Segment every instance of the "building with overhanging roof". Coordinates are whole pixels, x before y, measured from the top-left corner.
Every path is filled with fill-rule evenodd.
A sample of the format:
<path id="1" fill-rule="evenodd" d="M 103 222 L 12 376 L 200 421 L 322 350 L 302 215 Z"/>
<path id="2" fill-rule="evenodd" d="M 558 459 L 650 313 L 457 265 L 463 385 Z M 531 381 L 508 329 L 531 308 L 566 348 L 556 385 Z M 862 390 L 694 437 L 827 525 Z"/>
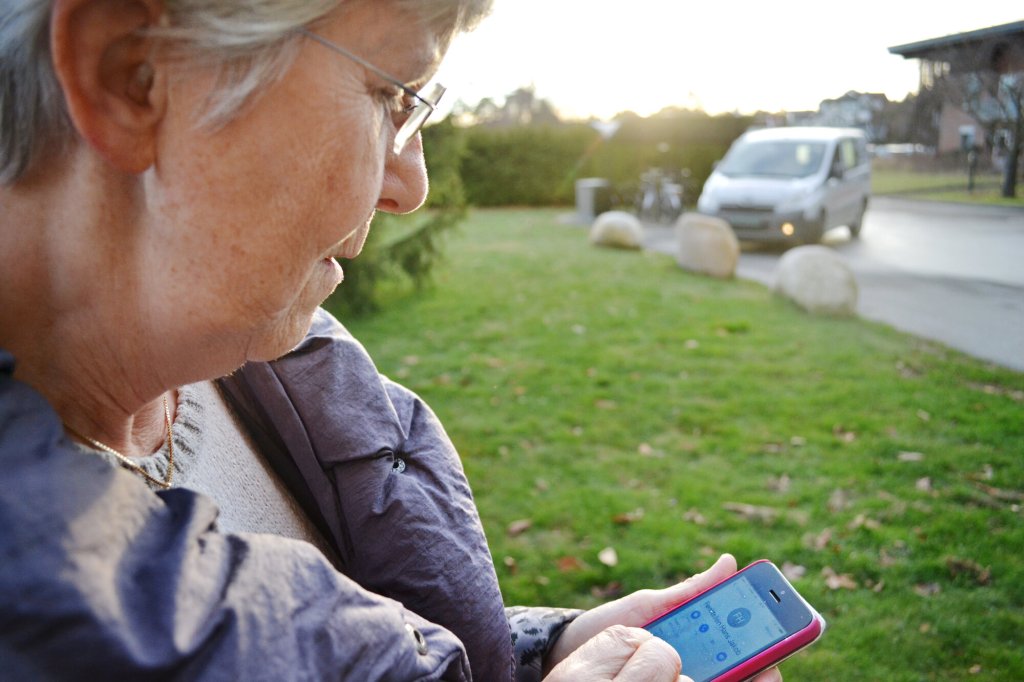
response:
<path id="1" fill-rule="evenodd" d="M 1024 133 L 1024 20 L 890 47 L 889 52 L 906 58 L 920 60 L 920 92 L 937 91 L 944 97 L 938 123 L 939 136 L 937 150 L 941 153 L 975 148 L 990 149 L 995 162 L 1004 167 L 1007 179 L 1015 187 Z M 1004 181 L 1004 196 L 1008 186 Z"/>

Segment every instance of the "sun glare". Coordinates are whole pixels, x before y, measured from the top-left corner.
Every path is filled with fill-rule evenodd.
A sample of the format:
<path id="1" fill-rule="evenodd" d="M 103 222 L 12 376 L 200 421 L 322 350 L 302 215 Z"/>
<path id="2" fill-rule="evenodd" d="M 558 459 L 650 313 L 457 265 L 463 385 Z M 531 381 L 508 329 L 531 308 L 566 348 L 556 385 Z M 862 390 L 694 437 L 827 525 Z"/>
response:
<path id="1" fill-rule="evenodd" d="M 1021 19 L 1003 0 L 980 0 L 956 11 L 936 12 L 932 3 L 896 3 L 867 0 L 847 14 L 814 0 L 787 0 L 782 3 L 711 3 L 698 6 L 667 0 L 636 0 L 628 4 L 600 4 L 587 0 L 496 0 L 494 13 L 473 34 L 457 37 L 439 75 L 451 89 L 448 108 L 458 99 L 472 106 L 486 96 L 498 101 L 519 87 L 532 86 L 538 96 L 551 102 L 565 118 L 609 118 L 625 109 L 646 116 L 668 106 L 704 109 L 710 113 L 817 109 L 821 100 L 838 97 L 850 90 L 881 92 L 898 101 L 918 87 L 917 63 L 887 53 L 889 46 Z"/>

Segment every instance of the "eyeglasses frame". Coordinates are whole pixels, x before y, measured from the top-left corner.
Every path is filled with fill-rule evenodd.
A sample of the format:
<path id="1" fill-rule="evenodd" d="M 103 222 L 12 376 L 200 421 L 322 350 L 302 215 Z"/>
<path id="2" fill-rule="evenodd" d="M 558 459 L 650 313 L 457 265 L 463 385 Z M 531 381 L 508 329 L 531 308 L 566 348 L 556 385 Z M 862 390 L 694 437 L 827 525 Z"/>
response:
<path id="1" fill-rule="evenodd" d="M 438 103 L 447 89 L 439 83 L 435 83 L 427 96 L 422 95 L 370 62 L 339 45 L 305 28 L 300 28 L 296 32 L 353 61 L 391 84 L 401 89 L 403 93 L 419 102 L 410 109 L 409 115 L 396 132 L 392 150 L 396 156 L 401 154 L 407 144 L 420 130 L 427 119 L 436 109 Z"/>

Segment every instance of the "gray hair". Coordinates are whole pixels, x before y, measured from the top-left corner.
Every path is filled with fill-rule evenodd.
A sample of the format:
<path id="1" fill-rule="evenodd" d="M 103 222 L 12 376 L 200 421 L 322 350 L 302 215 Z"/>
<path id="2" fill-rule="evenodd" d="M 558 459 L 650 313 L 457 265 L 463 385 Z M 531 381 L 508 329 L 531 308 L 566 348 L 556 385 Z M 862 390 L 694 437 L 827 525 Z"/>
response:
<path id="1" fill-rule="evenodd" d="M 175 45 L 182 56 L 218 66 L 221 74 L 200 119 L 201 124 L 217 126 L 227 122 L 265 85 L 279 78 L 288 68 L 295 53 L 295 30 L 323 18 L 343 4 L 345 0 L 166 0 L 165 21 L 148 32 Z M 46 153 L 58 152 L 74 135 L 50 55 L 49 28 L 52 0 L 0 0 L 0 184 L 10 185 L 27 172 L 31 164 Z M 398 6 L 418 16 L 446 42 L 456 33 L 470 29 L 489 12 L 492 0 L 394 0 Z"/>

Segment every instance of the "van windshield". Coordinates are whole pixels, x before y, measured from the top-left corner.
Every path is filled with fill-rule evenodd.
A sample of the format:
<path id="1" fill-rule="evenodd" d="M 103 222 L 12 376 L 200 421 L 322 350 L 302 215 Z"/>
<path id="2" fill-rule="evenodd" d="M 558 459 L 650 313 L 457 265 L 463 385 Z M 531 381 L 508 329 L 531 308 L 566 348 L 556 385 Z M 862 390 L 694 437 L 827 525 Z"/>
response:
<path id="1" fill-rule="evenodd" d="M 744 142 L 733 147 L 715 170 L 728 177 L 762 177 L 803 178 L 813 175 L 821 166 L 826 149 L 826 143 L 813 141 L 784 140 Z"/>

